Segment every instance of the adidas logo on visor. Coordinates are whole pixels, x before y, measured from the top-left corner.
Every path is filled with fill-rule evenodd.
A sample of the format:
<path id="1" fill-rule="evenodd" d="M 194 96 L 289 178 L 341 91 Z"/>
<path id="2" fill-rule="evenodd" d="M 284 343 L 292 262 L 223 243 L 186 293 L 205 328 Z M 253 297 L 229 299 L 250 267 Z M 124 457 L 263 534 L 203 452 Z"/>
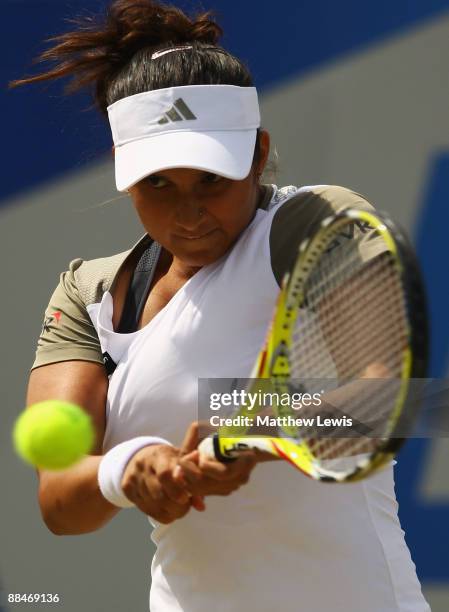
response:
<path id="1" fill-rule="evenodd" d="M 196 120 L 197 118 L 190 109 L 181 97 L 175 101 L 173 106 L 159 119 L 158 124 L 166 124 L 172 122 L 187 120 Z"/>

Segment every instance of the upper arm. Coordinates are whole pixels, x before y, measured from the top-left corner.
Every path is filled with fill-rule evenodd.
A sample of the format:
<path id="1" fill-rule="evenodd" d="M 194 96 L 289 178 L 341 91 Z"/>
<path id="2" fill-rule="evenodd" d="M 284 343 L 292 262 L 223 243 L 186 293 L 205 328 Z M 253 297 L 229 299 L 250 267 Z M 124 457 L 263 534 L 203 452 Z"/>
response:
<path id="1" fill-rule="evenodd" d="M 97 364 L 85 361 L 65 361 L 47 365 L 33 369 L 29 378 L 26 401 L 26 405 L 30 406 L 38 402 L 50 399 L 57 399 L 71 402 L 79 405 L 87 411 L 92 418 L 96 432 L 96 442 L 91 454 L 102 454 L 102 445 L 106 423 L 105 410 L 108 386 L 108 378 L 103 364 Z"/>
<path id="2" fill-rule="evenodd" d="M 65 361 L 34 368 L 29 379 L 26 401 L 27 406 L 49 399 L 57 399 L 71 402 L 79 405 L 91 416 L 96 434 L 95 443 L 89 455 L 97 455 L 87 457 L 74 466 L 61 471 L 38 469 L 37 473 L 39 478 L 38 497 L 43 519 L 53 533 L 66 533 L 62 531 L 57 531 L 64 509 L 68 510 L 68 520 L 78 525 L 73 513 L 82 514 L 79 523 L 82 527 L 80 531 L 69 531 L 69 533 L 84 533 L 97 528 L 104 522 L 103 510 L 100 514 L 101 522 L 96 522 L 96 505 L 91 503 L 92 511 L 88 521 L 79 508 L 79 504 L 96 497 L 91 495 L 96 485 L 96 475 L 93 471 L 93 466 L 96 470 L 98 456 L 103 454 L 102 447 L 106 422 L 105 411 L 108 383 L 107 375 L 103 365 L 85 361 Z"/>
<path id="3" fill-rule="evenodd" d="M 108 377 L 103 361 L 99 338 L 86 307 L 85 301 L 80 294 L 76 273 L 83 263 L 82 259 L 75 259 L 69 264 L 69 269 L 61 274 L 59 283 L 52 295 L 45 311 L 44 323 L 37 345 L 36 356 L 30 373 L 26 402 L 27 406 L 49 399 L 60 399 L 78 404 L 90 414 L 95 425 L 97 436 L 93 454 L 101 454 L 105 425 L 105 409 L 108 385 Z"/>

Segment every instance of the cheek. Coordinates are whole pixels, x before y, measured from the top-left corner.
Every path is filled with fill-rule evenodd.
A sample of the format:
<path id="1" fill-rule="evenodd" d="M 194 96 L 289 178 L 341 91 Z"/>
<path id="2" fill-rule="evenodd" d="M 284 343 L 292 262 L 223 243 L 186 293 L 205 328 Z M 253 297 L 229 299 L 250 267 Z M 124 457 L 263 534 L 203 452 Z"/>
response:
<path id="1" fill-rule="evenodd" d="M 134 204 L 138 216 L 142 224 L 150 235 L 154 238 L 164 232 L 164 228 L 169 225 L 169 215 L 166 207 L 154 205 L 148 202 L 144 202 L 137 200 Z"/>
<path id="2" fill-rule="evenodd" d="M 220 207 L 220 218 L 223 228 L 228 230 L 232 233 L 242 231 L 252 218 L 256 207 L 256 200 L 253 194 L 250 190 L 246 189 L 244 191 L 240 190 L 233 194 L 224 201 Z"/>
<path id="3" fill-rule="evenodd" d="M 207 225 L 213 225 L 220 230 L 221 236 L 219 241 L 226 245 L 232 242 L 245 228 L 252 219 L 256 207 L 257 195 L 257 190 L 251 182 L 246 179 L 244 181 L 236 182 L 221 195 L 206 193 L 197 195 L 199 204 L 206 209 L 210 218 Z M 133 199 L 136 212 L 142 224 L 148 233 L 156 240 L 168 248 L 171 244 L 171 233 L 177 225 L 176 202 L 157 201 L 153 198 L 145 197 L 145 193 L 135 193 Z"/>

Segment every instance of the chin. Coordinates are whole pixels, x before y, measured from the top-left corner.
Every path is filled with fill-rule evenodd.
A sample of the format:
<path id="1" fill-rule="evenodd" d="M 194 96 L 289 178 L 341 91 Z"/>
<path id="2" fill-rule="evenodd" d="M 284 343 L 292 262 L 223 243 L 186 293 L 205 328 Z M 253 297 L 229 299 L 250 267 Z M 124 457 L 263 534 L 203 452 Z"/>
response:
<path id="1" fill-rule="evenodd" d="M 174 248 L 171 251 L 176 257 L 187 265 L 195 267 L 201 267 L 212 264 L 223 256 L 229 250 L 231 246 L 227 241 L 222 240 L 216 241 L 203 241 L 193 242 L 186 247 L 185 243 L 181 245 L 179 244 L 173 245 Z"/>
<path id="2" fill-rule="evenodd" d="M 217 248 L 213 249 L 203 249 L 196 252 L 191 251 L 187 252 L 179 253 L 178 258 L 186 264 L 190 266 L 198 267 L 202 267 L 213 263 L 219 259 L 226 253 L 228 249 L 222 249 Z"/>

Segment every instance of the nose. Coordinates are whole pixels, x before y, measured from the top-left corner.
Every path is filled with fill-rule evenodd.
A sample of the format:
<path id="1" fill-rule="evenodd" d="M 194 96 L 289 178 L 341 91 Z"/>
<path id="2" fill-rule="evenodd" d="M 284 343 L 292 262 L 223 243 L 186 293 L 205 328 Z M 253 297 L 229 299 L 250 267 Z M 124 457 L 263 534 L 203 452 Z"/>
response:
<path id="1" fill-rule="evenodd" d="M 176 213 L 176 220 L 179 226 L 187 230 L 191 231 L 197 228 L 200 224 L 203 213 L 204 212 L 200 204 L 194 201 L 181 203 L 177 208 Z"/>

